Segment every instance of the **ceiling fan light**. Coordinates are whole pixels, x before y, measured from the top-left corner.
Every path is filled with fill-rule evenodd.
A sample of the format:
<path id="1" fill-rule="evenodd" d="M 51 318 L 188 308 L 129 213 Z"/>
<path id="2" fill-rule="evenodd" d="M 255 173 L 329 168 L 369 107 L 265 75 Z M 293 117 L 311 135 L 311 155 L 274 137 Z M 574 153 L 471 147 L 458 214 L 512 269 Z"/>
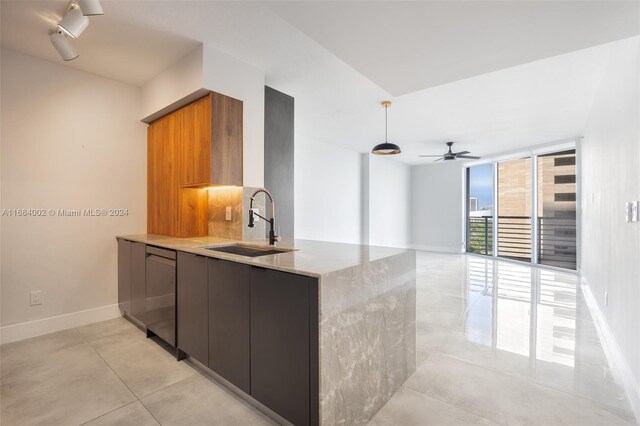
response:
<path id="1" fill-rule="evenodd" d="M 70 8 L 58 25 L 58 28 L 67 35 L 75 39 L 88 27 L 89 23 L 89 18 L 83 15 L 82 11 L 76 6 L 71 8 Z"/>
<path id="2" fill-rule="evenodd" d="M 79 55 L 71 44 L 69 39 L 65 35 L 60 32 L 52 33 L 50 37 L 51 42 L 57 51 L 64 61 L 69 61 L 77 58 Z"/>
<path id="3" fill-rule="evenodd" d="M 90 16 L 103 15 L 104 13 L 101 5 L 99 0 L 78 0 L 78 3 L 82 12 L 84 16 Z"/>
<path id="4" fill-rule="evenodd" d="M 395 144 L 386 142 L 377 145 L 372 149 L 372 154 L 379 155 L 393 155 L 400 154 L 401 150 L 399 146 Z"/>

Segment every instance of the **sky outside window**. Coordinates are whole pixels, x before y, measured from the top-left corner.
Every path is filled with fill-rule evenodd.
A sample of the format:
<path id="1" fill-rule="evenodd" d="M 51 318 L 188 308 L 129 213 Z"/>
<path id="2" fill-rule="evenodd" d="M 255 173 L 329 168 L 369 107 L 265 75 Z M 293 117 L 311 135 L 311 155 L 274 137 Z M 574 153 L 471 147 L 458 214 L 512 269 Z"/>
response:
<path id="1" fill-rule="evenodd" d="M 489 164 L 485 165 L 475 166 L 469 168 L 469 198 L 477 198 L 478 202 L 478 210 L 491 210 L 493 207 L 493 164 Z"/>

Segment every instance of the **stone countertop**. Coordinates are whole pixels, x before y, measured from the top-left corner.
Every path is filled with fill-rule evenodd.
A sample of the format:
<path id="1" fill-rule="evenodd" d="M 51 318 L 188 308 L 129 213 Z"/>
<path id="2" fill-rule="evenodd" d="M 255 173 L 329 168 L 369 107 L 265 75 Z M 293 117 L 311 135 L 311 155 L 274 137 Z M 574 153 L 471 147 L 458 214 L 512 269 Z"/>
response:
<path id="1" fill-rule="evenodd" d="M 137 234 L 135 235 L 118 235 L 117 238 L 143 243 L 151 245 L 245 264 L 255 266 L 319 278 L 327 274 L 348 268 L 367 265 L 374 261 L 390 257 L 410 251 L 410 249 L 385 247 L 295 239 L 285 239 L 277 243 L 277 248 L 294 249 L 294 251 L 284 252 L 279 254 L 256 257 L 249 257 L 208 250 L 202 247 L 222 246 L 240 243 L 252 246 L 260 246 L 269 247 L 267 240 L 249 241 L 232 240 L 214 237 L 179 238 L 149 234 Z"/>

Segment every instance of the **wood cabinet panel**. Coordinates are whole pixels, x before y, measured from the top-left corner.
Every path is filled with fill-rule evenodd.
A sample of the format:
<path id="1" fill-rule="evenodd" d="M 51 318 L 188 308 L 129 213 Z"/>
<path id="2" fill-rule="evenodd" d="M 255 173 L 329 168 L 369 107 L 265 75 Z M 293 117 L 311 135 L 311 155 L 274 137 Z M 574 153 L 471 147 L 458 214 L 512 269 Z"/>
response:
<path id="1" fill-rule="evenodd" d="M 211 137 L 211 96 L 209 95 L 186 106 L 180 110 L 182 115 L 181 118 L 183 124 L 182 133 L 180 139 L 180 162 L 179 179 L 180 185 L 188 185 L 205 184 L 210 182 L 210 160 L 212 142 Z"/>
<path id="2" fill-rule="evenodd" d="M 178 251 L 177 260 L 177 332 L 178 348 L 205 365 L 208 365 L 209 353 L 208 337 L 209 333 L 208 272 L 209 259 L 204 257 Z"/>
<path id="3" fill-rule="evenodd" d="M 178 219 L 177 215 L 178 199 L 178 178 L 177 174 L 178 154 L 176 137 L 179 133 L 179 118 L 172 114 L 153 122 L 148 128 L 147 163 L 147 192 L 148 216 L 147 227 L 148 233 L 167 235 L 177 235 L 177 229 Z"/>
<path id="4" fill-rule="evenodd" d="M 210 163 L 211 167 L 211 181 L 220 184 L 242 186 L 243 182 L 243 102 L 217 93 L 211 93 L 211 123 L 212 143 Z"/>
<path id="5" fill-rule="evenodd" d="M 212 185 L 242 185 L 242 142 L 242 102 L 214 92 L 151 123 L 148 128 L 148 159 L 147 200 L 148 212 L 147 233 L 184 237 L 206 236 L 208 232 L 208 197 L 206 191 L 194 188 Z"/>
<path id="6" fill-rule="evenodd" d="M 210 259 L 209 272 L 209 368 L 248 394 L 250 394 L 250 266 L 222 260 Z"/>

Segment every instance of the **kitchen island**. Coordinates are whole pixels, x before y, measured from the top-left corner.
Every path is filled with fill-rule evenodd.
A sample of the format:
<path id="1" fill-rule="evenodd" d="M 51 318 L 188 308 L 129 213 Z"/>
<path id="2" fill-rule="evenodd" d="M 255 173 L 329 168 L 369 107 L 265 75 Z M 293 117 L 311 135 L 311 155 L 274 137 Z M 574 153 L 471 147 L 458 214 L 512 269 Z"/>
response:
<path id="1" fill-rule="evenodd" d="M 290 250 L 271 255 L 251 257 L 210 250 L 211 247 L 226 246 L 240 243 L 255 247 L 268 247 L 264 241 L 243 242 L 212 237 L 178 238 L 143 234 L 119 236 L 119 239 L 178 252 L 178 287 L 190 285 L 180 280 L 180 253 L 242 265 L 251 270 L 251 306 L 252 311 L 251 327 L 262 327 L 271 317 L 287 310 L 289 305 L 284 304 L 274 312 L 255 304 L 268 303 L 269 294 L 257 292 L 272 284 L 255 284 L 266 276 L 260 271 L 277 271 L 283 276 L 306 277 L 292 284 L 286 292 L 295 292 L 303 285 L 308 285 L 310 302 L 307 312 L 309 317 L 308 384 L 309 388 L 308 421 L 293 414 L 288 417 L 289 404 L 279 406 L 277 400 L 260 393 L 261 375 L 254 370 L 262 360 L 255 340 L 259 330 L 251 332 L 251 366 L 250 383 L 238 388 L 292 423 L 325 424 L 362 424 L 367 422 L 388 400 L 415 370 L 416 358 L 415 252 L 405 249 L 301 240 L 285 240 L 278 243 L 278 250 Z M 281 383 L 265 383 L 266 389 L 288 386 L 286 379 Z M 272 335 L 279 339 L 286 338 L 286 329 Z M 178 348 L 181 344 L 181 335 L 178 331 Z M 229 276 L 243 276 L 240 271 Z"/>

